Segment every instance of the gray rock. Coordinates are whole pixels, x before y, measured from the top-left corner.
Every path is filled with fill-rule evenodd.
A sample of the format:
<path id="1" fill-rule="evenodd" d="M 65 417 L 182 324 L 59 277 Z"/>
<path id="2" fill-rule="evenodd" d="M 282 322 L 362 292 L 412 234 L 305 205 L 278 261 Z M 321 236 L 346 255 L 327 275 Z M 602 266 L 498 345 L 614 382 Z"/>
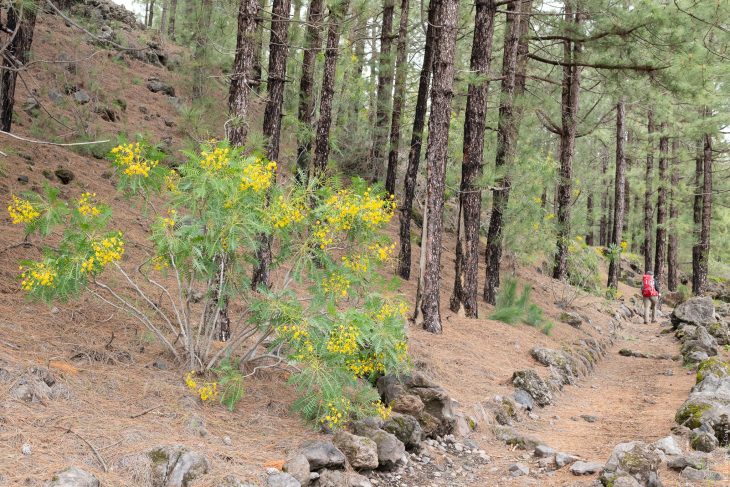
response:
<path id="1" fill-rule="evenodd" d="M 71 170 L 64 168 L 59 168 L 54 171 L 55 176 L 60 180 L 62 184 L 66 185 L 75 179 L 75 174 Z"/>
<path id="2" fill-rule="evenodd" d="M 319 487 L 372 487 L 372 483 L 365 477 L 356 473 L 342 471 L 324 470 L 320 472 L 320 476 L 317 485 Z"/>
<path id="3" fill-rule="evenodd" d="M 663 452 L 668 455 L 680 455 L 683 453 L 682 450 L 673 436 L 670 436 L 657 440 L 654 444 L 655 447 Z"/>
<path id="4" fill-rule="evenodd" d="M 71 467 L 56 474 L 48 485 L 51 487 L 99 487 L 100 483 L 98 479 L 89 473 L 76 467 Z"/>
<path id="5" fill-rule="evenodd" d="M 158 78 L 152 77 L 148 79 L 148 80 L 146 85 L 148 89 L 154 93 L 162 93 L 166 95 L 171 97 L 175 97 L 175 92 L 174 87 L 167 83 L 159 80 Z"/>
<path id="6" fill-rule="evenodd" d="M 638 442 L 632 442 L 617 444 L 604 468 L 602 479 L 609 480 L 617 478 L 623 475 L 630 475 L 642 485 L 653 486 L 657 486 L 661 485 L 659 480 L 657 471 L 661 463 L 661 458 L 654 447 L 645 443 L 636 441 Z"/>
<path id="7" fill-rule="evenodd" d="M 497 438 L 503 441 L 508 445 L 516 447 L 523 450 L 533 451 L 541 442 L 535 438 L 516 431 L 507 427 L 500 427 L 495 429 L 495 434 Z"/>
<path id="8" fill-rule="evenodd" d="M 257 487 L 251 484 L 243 482 L 234 476 L 232 475 L 228 475 L 221 480 L 220 483 L 216 484 L 216 487 Z"/>
<path id="9" fill-rule="evenodd" d="M 576 328 L 580 327 L 583 322 L 582 317 L 576 313 L 572 312 L 564 312 L 559 315 L 559 320 L 572 326 Z"/>
<path id="10" fill-rule="evenodd" d="M 515 402 L 525 408 L 526 410 L 531 411 L 535 406 L 535 401 L 529 393 L 523 389 L 517 388 L 513 394 Z"/>
<path id="11" fill-rule="evenodd" d="M 303 486 L 308 486 L 310 481 L 310 466 L 309 462 L 305 456 L 301 454 L 298 454 L 288 459 L 283 468 L 284 472 L 288 473 L 292 476 Z"/>
<path id="12" fill-rule="evenodd" d="M 384 470 L 390 470 L 400 463 L 405 455 L 405 445 L 396 436 L 381 429 L 367 428 L 362 428 L 357 431 L 357 433 L 370 439 L 377 445 L 378 468 Z"/>
<path id="13" fill-rule="evenodd" d="M 702 325 L 697 327 L 696 337 L 692 340 L 688 340 L 684 342 L 681 348 L 681 352 L 683 356 L 687 356 L 694 352 L 704 352 L 709 356 L 713 356 L 717 355 L 717 350 L 718 346 L 716 341 L 707 331 Z"/>
<path id="14" fill-rule="evenodd" d="M 711 452 L 720 446 L 715 434 L 703 431 L 695 431 L 692 437 L 690 442 L 690 446 L 695 450 L 705 452 Z"/>
<path id="15" fill-rule="evenodd" d="M 267 487 L 301 487 L 300 482 L 296 480 L 293 476 L 287 473 L 276 473 L 278 474 L 270 475 L 267 479 Z"/>
<path id="16" fill-rule="evenodd" d="M 512 383 L 516 388 L 523 389 L 532 397 L 539 406 L 545 406 L 551 404 L 553 399 L 552 391 L 549 385 L 532 369 L 525 369 L 527 370 L 518 371 L 513 374 Z"/>
<path id="17" fill-rule="evenodd" d="M 635 479 L 629 475 L 622 475 L 612 480 L 612 487 L 642 487 L 640 483 Z"/>
<path id="18" fill-rule="evenodd" d="M 692 454 L 675 457 L 667 461 L 667 465 L 670 469 L 677 470 L 682 470 L 689 467 L 699 470 L 705 469 L 708 463 L 705 457 L 700 454 Z"/>
<path id="19" fill-rule="evenodd" d="M 541 347 L 536 347 L 531 350 L 530 354 L 537 362 L 554 370 L 563 385 L 574 383 L 578 375 L 578 369 L 574 358 L 569 354 L 565 352 Z"/>
<path id="20" fill-rule="evenodd" d="M 35 96 L 31 96 L 26 99 L 26 102 L 22 105 L 22 110 L 29 114 L 34 114 L 32 113 L 40 108 L 40 104 Z"/>
<path id="21" fill-rule="evenodd" d="M 710 297 L 693 297 L 678 305 L 674 310 L 672 316 L 673 323 L 678 324 L 683 322 L 698 325 L 706 326 L 715 322 L 715 310 L 713 302 Z"/>
<path id="22" fill-rule="evenodd" d="M 79 89 L 73 93 L 73 97 L 76 103 L 83 105 L 88 103 L 92 100 L 89 94 L 86 90 L 82 89 Z"/>
<path id="23" fill-rule="evenodd" d="M 718 473 L 713 471 L 705 470 L 698 470 L 692 467 L 686 467 L 681 473 L 681 477 L 687 480 L 700 482 L 701 481 L 718 481 L 722 480 L 722 476 Z"/>
<path id="24" fill-rule="evenodd" d="M 299 449 L 300 453 L 304 455 L 308 461 L 311 470 L 319 470 L 325 468 L 336 469 L 340 469 L 344 468 L 346 458 L 344 454 L 329 441 L 309 441 L 302 444 Z"/>
<path id="25" fill-rule="evenodd" d="M 383 424 L 382 429 L 396 436 L 399 440 L 403 442 L 407 449 L 418 449 L 423 437 L 423 431 L 421 426 L 417 419 L 410 415 L 402 414 L 394 412 Z"/>
<path id="26" fill-rule="evenodd" d="M 546 445 L 539 445 L 535 448 L 534 452 L 535 456 L 539 458 L 544 458 L 549 457 L 555 454 L 556 453 L 554 449 Z"/>
<path id="27" fill-rule="evenodd" d="M 378 446 L 374 441 L 369 438 L 361 436 L 357 436 L 346 431 L 338 431 L 334 436 L 333 441 L 336 447 L 343 452 L 353 469 L 373 469 L 377 468 L 379 463 Z"/>
<path id="28" fill-rule="evenodd" d="M 706 352 L 702 351 L 693 351 L 686 355 L 685 356 L 685 362 L 688 364 L 698 363 L 706 360 L 710 357 Z"/>
<path id="29" fill-rule="evenodd" d="M 521 463 L 516 463 L 509 466 L 509 472 L 512 477 L 516 477 L 525 475 L 529 475 L 529 468 L 525 465 Z"/>
<path id="30" fill-rule="evenodd" d="M 555 456 L 555 462 L 558 468 L 561 468 L 567 465 L 574 463 L 579 460 L 576 456 L 569 454 L 558 452 Z"/>
<path id="31" fill-rule="evenodd" d="M 598 421 L 598 419 L 596 416 L 592 415 L 581 415 L 580 417 L 585 421 L 589 423 L 594 423 Z"/>
<path id="32" fill-rule="evenodd" d="M 179 445 L 169 445 L 156 448 L 148 452 L 147 455 L 152 463 L 152 485 L 155 487 L 187 487 L 192 481 L 208 472 L 209 468 L 208 460 L 201 454 L 193 451 L 189 451 L 186 447 Z"/>
<path id="33" fill-rule="evenodd" d="M 590 475 L 599 472 L 603 467 L 601 464 L 592 462 L 576 461 L 571 466 L 570 471 L 575 475 Z"/>

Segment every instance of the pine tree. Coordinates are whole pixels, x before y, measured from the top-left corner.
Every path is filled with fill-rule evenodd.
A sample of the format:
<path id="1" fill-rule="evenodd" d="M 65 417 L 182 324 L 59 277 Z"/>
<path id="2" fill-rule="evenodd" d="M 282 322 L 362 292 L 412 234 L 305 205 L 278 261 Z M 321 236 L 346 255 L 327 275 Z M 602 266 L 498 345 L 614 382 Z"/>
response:
<path id="1" fill-rule="evenodd" d="M 616 109 L 616 168 L 614 188 L 615 192 L 614 201 L 614 212 L 612 229 L 611 234 L 611 245 L 615 250 L 621 245 L 624 214 L 624 205 L 625 199 L 624 195 L 626 174 L 625 140 L 626 136 L 625 129 L 625 103 L 622 98 L 617 104 Z M 620 254 L 617 252 L 613 252 L 612 257 L 609 263 L 608 280 L 607 287 L 617 290 L 620 271 Z"/>
<path id="2" fill-rule="evenodd" d="M 397 166 L 400 147 L 400 131 L 402 120 L 402 113 L 405 96 L 405 88 L 408 66 L 406 55 L 407 55 L 407 44 L 409 5 L 409 0 L 402 0 L 398 38 L 396 53 L 396 73 L 389 143 L 388 164 L 387 164 L 385 188 L 389 194 L 395 194 Z"/>
<path id="3" fill-rule="evenodd" d="M 380 38 L 380 48 L 378 68 L 378 78 L 376 111 L 373 142 L 370 155 L 370 178 L 374 181 L 379 180 L 382 172 L 384 148 L 388 132 L 388 123 L 390 116 L 393 81 L 393 59 L 392 52 L 393 36 L 392 32 L 395 4 L 394 0 L 383 0 L 383 17 Z"/>

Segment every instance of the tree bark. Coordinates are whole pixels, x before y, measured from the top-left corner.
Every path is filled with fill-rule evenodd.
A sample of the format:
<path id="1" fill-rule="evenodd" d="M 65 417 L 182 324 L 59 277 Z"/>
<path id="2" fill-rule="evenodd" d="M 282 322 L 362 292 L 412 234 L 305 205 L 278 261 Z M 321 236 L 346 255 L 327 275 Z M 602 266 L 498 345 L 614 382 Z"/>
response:
<path id="1" fill-rule="evenodd" d="M 581 43 L 564 40 L 563 45 L 563 59 L 565 63 L 563 70 L 561 111 L 560 150 L 560 167 L 558 176 L 557 197 L 557 244 L 553 275 L 555 279 L 563 280 L 567 277 L 568 261 L 568 248 L 571 238 L 572 173 L 572 168 L 578 119 L 581 68 L 575 64 L 578 60 L 581 50 Z M 565 1 L 565 11 L 564 15 L 566 23 L 572 24 L 568 33 L 578 31 L 581 20 L 580 3 L 576 0 L 574 5 L 571 1 Z"/>
<path id="2" fill-rule="evenodd" d="M 678 286 L 678 246 L 679 242 L 678 235 L 677 222 L 679 215 L 679 207 L 676 200 L 677 197 L 680 174 L 679 159 L 679 141 L 675 138 L 672 142 L 672 163 L 671 182 L 669 192 L 670 208 L 669 213 L 667 259 L 667 287 L 669 291 L 676 291 Z"/>
<path id="3" fill-rule="evenodd" d="M 249 92 L 251 88 L 252 79 L 250 78 L 253 68 L 256 38 L 255 34 L 257 22 L 259 15 L 259 0 L 240 0 L 238 16 L 238 26 L 236 52 L 230 84 L 228 104 L 229 115 L 230 119 L 226 123 L 226 135 L 232 145 L 241 147 L 245 142 L 248 129 L 247 125 Z"/>
<path id="4" fill-rule="evenodd" d="M 618 103 L 616 109 L 616 168 L 614 190 L 614 213 L 611 245 L 616 246 L 620 246 L 622 237 L 625 198 L 624 194 L 626 174 L 625 169 L 626 162 L 625 153 L 625 106 L 622 98 Z M 614 289 L 618 289 L 618 282 L 620 271 L 620 253 L 609 262 L 608 281 L 607 287 Z"/>
<path id="5" fill-rule="evenodd" d="M 427 30 L 423 58 L 423 63 L 421 71 L 410 144 L 408 163 L 404 181 L 404 194 L 399 217 L 400 228 L 399 235 L 400 245 L 398 261 L 398 274 L 407 281 L 410 277 L 411 259 L 411 245 L 410 226 L 412 215 L 413 201 L 416 187 L 418 170 L 420 162 L 423 133 L 428 105 L 428 98 L 433 61 L 434 31 L 438 13 L 440 0 L 431 0 L 429 6 Z"/>
<path id="6" fill-rule="evenodd" d="M 252 69 L 252 88 L 258 91 L 262 85 L 262 66 L 265 55 L 265 39 L 263 25 L 263 18 L 267 5 L 267 0 L 261 0 L 260 2 L 259 13 L 256 20 L 255 39 L 255 48 L 254 61 Z"/>
<path id="7" fill-rule="evenodd" d="M 652 110 L 649 110 L 647 116 L 648 122 L 647 126 L 648 146 L 646 161 L 645 184 L 644 219 L 644 240 L 642 250 L 644 257 L 644 266 L 645 270 L 651 270 L 653 267 L 653 242 L 654 232 L 653 191 L 654 167 L 653 169 L 654 149 L 653 133 L 655 132 L 655 124 Z"/>
<path id="8" fill-rule="evenodd" d="M 343 22 L 349 8 L 350 0 L 343 0 L 329 7 L 329 23 L 324 65 L 324 70 L 320 100 L 320 117 L 318 122 L 315 143 L 313 166 L 314 174 L 318 176 L 323 174 L 327 167 L 330 150 L 329 140 L 332 117 L 332 108 L 339 46 L 339 41 Z"/>
<path id="9" fill-rule="evenodd" d="M 25 2 L 13 3 L 7 8 L 7 17 L 6 28 L 12 31 L 18 30 L 7 49 L 7 53 L 3 57 L 3 69 L 0 78 L 0 126 L 3 131 L 11 132 L 12 119 L 18 70 L 24 66 L 28 61 L 33 38 L 38 8 L 37 3 Z"/>
<path id="10" fill-rule="evenodd" d="M 462 171 L 459 198 L 460 231 L 456 244 L 456 275 L 450 305 L 451 310 L 457 312 L 463 305 L 465 314 L 469 318 L 478 318 L 478 280 L 479 234 L 482 198 L 480 184 L 484 163 L 483 159 L 485 124 L 489 83 L 488 79 L 492 56 L 492 48 L 496 7 L 494 0 L 481 0 L 476 4 L 475 24 L 470 63 L 470 72 L 481 77 L 478 81 L 469 85 L 465 116 Z"/>
<path id="11" fill-rule="evenodd" d="M 197 24 L 197 28 L 194 34 L 194 39 L 193 60 L 194 64 L 193 83 L 192 91 L 193 99 L 200 99 L 203 95 L 206 82 L 206 63 L 208 55 L 209 34 L 212 11 L 213 0 L 202 0 L 202 6 L 198 12 Z M 243 4 L 247 0 L 241 0 Z"/>
<path id="12" fill-rule="evenodd" d="M 586 207 L 587 215 L 587 232 L 585 236 L 585 241 L 587 245 L 592 246 L 594 245 L 594 209 L 593 194 L 589 192 L 587 199 Z"/>
<path id="13" fill-rule="evenodd" d="M 372 181 L 379 181 L 383 168 L 383 157 L 388 131 L 388 124 L 391 105 L 391 100 L 393 84 L 393 59 L 392 52 L 393 36 L 392 32 L 395 0 L 383 0 L 383 18 L 380 36 L 380 49 L 378 67 L 378 78 L 375 125 L 373 132 L 373 141 L 370 153 L 369 176 Z"/>
<path id="14" fill-rule="evenodd" d="M 426 227 L 426 239 L 422 244 L 425 248 L 425 263 L 422 298 L 420 305 L 423 316 L 423 329 L 433 333 L 441 333 L 442 329 L 440 306 L 441 245 L 443 232 L 443 211 L 446 164 L 448 152 L 449 131 L 455 69 L 454 63 L 458 14 L 458 0 L 442 0 L 440 7 L 438 41 L 436 42 L 434 58 L 433 85 L 431 92 L 431 114 L 429 118 L 429 133 L 426 156 L 428 173 L 427 182 L 427 209 L 429 217 Z"/>
<path id="15" fill-rule="evenodd" d="M 168 18 L 169 0 L 163 0 L 163 5 L 160 23 L 159 32 L 161 37 L 164 37 L 166 34 Z"/>
<path id="16" fill-rule="evenodd" d="M 395 194 L 396 179 L 400 144 L 400 126 L 402 122 L 402 110 L 404 102 L 405 92 L 405 84 L 407 75 L 408 65 L 406 57 L 407 51 L 408 16 L 409 12 L 409 0 L 402 0 L 401 5 L 401 13 L 396 53 L 396 74 L 392 114 L 390 130 L 388 162 L 387 166 L 385 187 L 388 194 Z"/>
<path id="17" fill-rule="evenodd" d="M 603 189 L 601 195 L 600 210 L 599 233 L 599 246 L 606 247 L 608 243 L 608 220 L 607 216 L 609 195 L 608 190 L 607 171 L 608 173 L 608 159 L 605 155 L 601 155 L 601 178 Z"/>
<path id="18" fill-rule="evenodd" d="M 150 0 L 149 7 L 149 9 L 147 19 L 147 25 L 148 27 L 152 27 L 153 23 L 154 10 L 155 0 Z"/>
<path id="19" fill-rule="evenodd" d="M 524 73 L 518 73 L 518 69 L 526 68 L 526 52 L 522 63 L 518 54 L 521 50 L 521 44 L 527 45 L 526 33 L 532 4 L 531 0 L 511 2 L 507 5 L 507 20 L 504 43 L 500 102 L 495 163 L 496 169 L 502 176 L 493 192 L 493 200 L 485 254 L 486 272 L 484 291 L 484 298 L 487 303 L 495 305 L 500 281 L 500 265 L 502 250 L 504 215 L 507 207 L 511 185 L 510 173 L 516 154 L 516 145 L 520 124 L 519 110 L 515 108 L 515 98 L 519 94 L 517 78 L 524 78 Z"/>
<path id="20" fill-rule="evenodd" d="M 170 0 L 170 9 L 167 33 L 170 39 L 175 40 L 175 29 L 176 15 L 178 0 Z"/>
<path id="21" fill-rule="evenodd" d="M 699 192 L 702 194 L 702 209 L 700 235 L 699 241 L 693 249 L 693 277 L 692 282 L 694 295 L 702 295 L 706 290 L 709 267 L 709 258 L 711 238 L 712 202 L 712 194 L 713 182 L 712 171 L 713 159 L 712 138 L 712 134 L 705 134 L 703 150 L 702 185 Z M 709 116 L 709 110 L 706 110 L 706 116 Z"/>
<path id="22" fill-rule="evenodd" d="M 272 9 L 267 88 L 268 95 L 263 124 L 263 131 L 266 143 L 267 158 L 271 161 L 279 161 L 283 102 L 286 76 L 286 68 L 288 52 L 288 44 L 289 16 L 291 5 L 291 0 L 273 0 Z M 270 287 L 269 270 L 272 259 L 271 245 L 272 241 L 270 236 L 260 235 L 260 245 L 257 256 L 258 262 L 254 270 L 251 283 L 252 289 L 256 289 L 260 286 Z"/>
<path id="23" fill-rule="evenodd" d="M 667 211 L 667 190 L 668 150 L 668 138 L 666 134 L 666 123 L 661 123 L 660 128 L 661 133 L 659 149 L 660 153 L 659 164 L 659 172 L 658 177 L 659 181 L 656 211 L 657 211 L 655 256 L 654 269 L 654 277 L 656 282 L 661 284 L 665 281 L 664 276 L 666 259 L 667 231 L 666 227 Z"/>
<path id="24" fill-rule="evenodd" d="M 299 91 L 298 119 L 300 126 L 297 139 L 297 179 L 301 182 L 305 182 L 310 172 L 310 157 L 313 135 L 310 129 L 313 125 L 315 105 L 314 96 L 314 74 L 317 54 L 321 48 L 322 42 L 320 32 L 323 16 L 324 0 L 311 0 L 308 10 L 305 40 L 305 47 L 303 51 L 302 68 Z"/>

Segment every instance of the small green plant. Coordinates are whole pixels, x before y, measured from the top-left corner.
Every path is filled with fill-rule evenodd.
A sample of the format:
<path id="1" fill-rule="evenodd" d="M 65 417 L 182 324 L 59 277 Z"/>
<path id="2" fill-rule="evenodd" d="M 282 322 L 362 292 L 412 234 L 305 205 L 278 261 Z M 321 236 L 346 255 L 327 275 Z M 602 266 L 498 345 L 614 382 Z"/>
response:
<path id="1" fill-rule="evenodd" d="M 545 328 L 549 324 L 548 333 L 553 325 L 545 322 L 544 315 L 542 309 L 538 306 L 530 301 L 532 290 L 532 286 L 526 285 L 522 288 L 522 292 L 518 296 L 517 289 L 517 281 L 511 277 L 504 280 L 497 298 L 495 309 L 490 316 L 491 319 L 503 322 L 511 325 L 521 321 L 533 327 L 538 328 L 542 327 L 545 334 Z"/>
<path id="2" fill-rule="evenodd" d="M 233 360 L 229 357 L 225 357 L 213 371 L 218 378 L 217 382 L 219 386 L 220 396 L 220 401 L 229 411 L 233 411 L 236 405 L 242 398 L 244 394 L 244 377 L 240 370 L 239 366 L 240 360 Z"/>
<path id="3" fill-rule="evenodd" d="M 552 330 L 554 327 L 554 323 L 552 322 L 547 322 L 543 327 L 541 330 L 542 333 L 548 336 L 550 335 Z"/>

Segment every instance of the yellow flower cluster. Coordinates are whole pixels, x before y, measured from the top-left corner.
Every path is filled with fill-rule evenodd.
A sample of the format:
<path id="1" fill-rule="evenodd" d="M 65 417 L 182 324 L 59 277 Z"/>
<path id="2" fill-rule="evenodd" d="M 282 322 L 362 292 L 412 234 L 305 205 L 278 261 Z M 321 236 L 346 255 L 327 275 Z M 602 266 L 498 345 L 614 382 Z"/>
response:
<path id="1" fill-rule="evenodd" d="M 93 204 L 93 200 L 96 196 L 96 193 L 92 193 L 84 192 L 78 202 L 78 210 L 81 215 L 86 216 L 97 216 L 100 214 L 100 210 Z"/>
<path id="2" fill-rule="evenodd" d="M 125 250 L 125 244 L 120 231 L 118 236 L 105 237 L 99 241 L 92 242 L 92 247 L 95 254 L 84 261 L 81 268 L 83 272 L 89 273 L 103 268 L 110 263 L 121 260 Z"/>
<path id="3" fill-rule="evenodd" d="M 352 325 L 346 326 L 340 324 L 337 329 L 330 333 L 327 345 L 327 351 L 334 353 L 339 353 L 345 355 L 353 355 L 358 351 L 359 347 L 357 341 L 360 334 L 358 329 Z"/>
<path id="4" fill-rule="evenodd" d="M 333 402 L 328 402 L 326 406 L 327 412 L 321 420 L 321 423 L 329 425 L 331 428 L 335 429 L 342 425 L 349 417 L 351 406 L 351 402 L 345 398 L 340 398 L 336 404 Z"/>
<path id="5" fill-rule="evenodd" d="M 7 208 L 13 224 L 28 223 L 32 222 L 40 216 L 40 212 L 36 210 L 28 200 L 18 198 L 13 195 L 12 198 L 12 202 Z"/>
<path id="6" fill-rule="evenodd" d="M 370 251 L 371 250 L 381 262 L 385 262 L 391 259 L 395 251 L 395 245 L 397 244 L 393 243 L 389 246 L 383 246 L 377 243 L 368 247 Z"/>
<path id="7" fill-rule="evenodd" d="M 164 181 L 164 185 L 167 190 L 171 192 L 178 192 L 178 184 L 180 179 L 180 175 L 175 171 L 171 170 L 165 177 Z"/>
<path id="8" fill-rule="evenodd" d="M 379 399 L 375 404 L 376 412 L 383 420 L 387 421 L 391 417 L 392 413 L 392 406 L 385 406 Z"/>
<path id="9" fill-rule="evenodd" d="M 407 343 L 404 341 L 400 341 L 402 342 L 397 342 L 394 347 L 396 354 L 397 359 L 402 362 L 406 361 L 408 352 Z"/>
<path id="10" fill-rule="evenodd" d="M 114 158 L 114 163 L 119 167 L 124 169 L 124 174 L 131 176 L 140 175 L 147 178 L 151 169 L 157 165 L 157 161 L 146 160 L 142 153 L 142 149 L 139 143 L 131 143 L 129 144 L 123 144 L 113 148 L 111 152 Z"/>
<path id="11" fill-rule="evenodd" d="M 620 245 L 622 252 L 626 252 L 628 247 L 628 243 L 626 241 L 622 241 L 620 244 Z"/>
<path id="12" fill-rule="evenodd" d="M 385 373 L 385 364 L 383 363 L 384 355 L 372 353 L 368 355 L 359 357 L 346 361 L 346 365 L 353 373 L 356 378 L 364 377 L 372 375 L 374 373 Z"/>
<path id="13" fill-rule="evenodd" d="M 163 218 L 162 221 L 165 228 L 170 228 L 170 229 L 174 228 L 175 224 L 175 220 L 177 213 L 178 212 L 174 209 L 168 209 L 167 212 L 167 217 Z"/>
<path id="14" fill-rule="evenodd" d="M 22 281 L 21 285 L 22 289 L 29 292 L 38 287 L 51 287 L 57 275 L 56 271 L 49 265 L 44 263 L 35 263 L 27 269 L 21 266 L 19 269 L 23 271 L 21 275 Z"/>
<path id="15" fill-rule="evenodd" d="M 209 171 L 219 171 L 228 166 L 230 158 L 229 160 L 230 148 L 219 148 L 214 149 L 212 152 L 202 151 L 201 156 L 200 165 L 205 169 Z"/>
<path id="16" fill-rule="evenodd" d="M 277 163 L 273 161 L 267 162 L 259 158 L 255 162 L 248 165 L 243 169 L 243 174 L 239 188 L 242 192 L 251 189 L 255 192 L 260 192 L 268 189 L 273 183 L 277 167 Z"/>
<path id="17" fill-rule="evenodd" d="M 314 354 L 314 347 L 312 342 L 309 337 L 309 333 L 304 325 L 283 325 L 276 328 L 279 334 L 286 337 L 291 341 L 296 342 L 294 345 L 298 353 L 294 355 L 295 359 L 300 360 L 304 359 L 306 354 Z"/>
<path id="18" fill-rule="evenodd" d="M 362 272 L 363 273 L 367 272 L 368 268 L 368 259 L 359 254 L 352 257 L 344 256 L 342 258 L 343 265 L 347 268 L 354 272 L 358 273 Z"/>
<path id="19" fill-rule="evenodd" d="M 408 307 L 405 303 L 401 302 L 396 305 L 388 303 L 383 304 L 383 305 L 375 316 L 376 321 L 382 322 L 388 318 L 398 315 L 405 317 L 408 311 Z"/>
<path id="20" fill-rule="evenodd" d="M 158 271 L 162 271 L 163 269 L 168 268 L 170 264 L 166 258 L 162 256 L 156 256 L 151 261 L 154 269 Z"/>
<path id="21" fill-rule="evenodd" d="M 203 402 L 210 400 L 218 398 L 218 391 L 217 382 L 206 382 L 199 385 L 193 377 L 194 371 L 187 372 L 185 379 L 185 383 L 188 388 L 196 393 Z"/>
<path id="22" fill-rule="evenodd" d="M 347 296 L 350 285 L 350 281 L 340 274 L 336 273 L 331 275 L 323 280 L 322 285 L 323 290 L 327 293 L 338 295 L 345 297 Z"/>
<path id="23" fill-rule="evenodd" d="M 293 223 L 299 223 L 305 218 L 305 207 L 300 204 L 291 204 L 284 200 L 283 196 L 279 196 L 275 205 L 272 206 L 270 216 L 273 226 L 278 229 L 282 229 Z"/>

